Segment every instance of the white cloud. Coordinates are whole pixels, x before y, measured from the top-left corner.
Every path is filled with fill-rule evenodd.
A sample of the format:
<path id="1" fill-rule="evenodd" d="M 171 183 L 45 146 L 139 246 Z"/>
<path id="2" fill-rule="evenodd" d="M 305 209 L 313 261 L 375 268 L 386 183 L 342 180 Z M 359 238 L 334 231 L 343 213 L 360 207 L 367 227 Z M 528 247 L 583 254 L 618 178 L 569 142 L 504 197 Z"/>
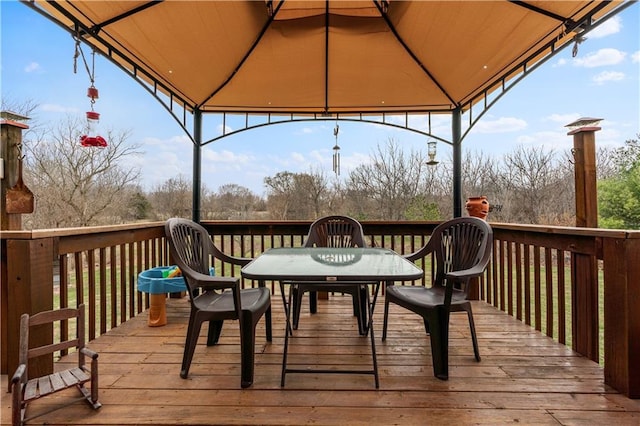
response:
<path id="1" fill-rule="evenodd" d="M 637 63 L 640 62 L 640 51 L 637 51 L 631 54 L 631 60 L 633 63 Z"/>
<path id="2" fill-rule="evenodd" d="M 144 137 L 142 140 L 142 145 L 146 147 L 151 146 L 162 146 L 168 143 L 167 142 L 167 141 L 162 139 L 151 137 Z"/>
<path id="3" fill-rule="evenodd" d="M 227 150 L 217 151 L 209 149 L 205 149 L 203 152 L 203 159 L 207 162 L 223 163 L 228 164 L 237 165 L 244 164 L 248 163 L 251 159 L 248 155 L 242 154 L 237 154 L 231 151 Z"/>
<path id="4" fill-rule="evenodd" d="M 327 162 L 332 161 L 327 156 L 323 154 L 326 150 L 324 151 L 314 150 L 310 152 L 309 156 L 316 162 L 321 164 Z"/>
<path id="5" fill-rule="evenodd" d="M 564 126 L 565 125 L 573 122 L 582 116 L 578 113 L 569 113 L 567 114 L 552 114 L 544 118 L 543 121 L 549 121 L 560 124 Z"/>
<path id="6" fill-rule="evenodd" d="M 620 63 L 624 60 L 626 53 L 613 48 L 605 48 L 588 54 L 581 58 L 576 58 L 573 60 L 573 64 L 580 67 L 591 68 L 595 67 L 615 65 Z"/>
<path id="7" fill-rule="evenodd" d="M 40 64 L 36 62 L 30 62 L 24 69 L 24 70 L 26 73 L 30 73 L 38 71 L 41 69 Z"/>
<path id="8" fill-rule="evenodd" d="M 292 152 L 294 153 L 291 153 L 291 160 L 297 163 L 303 163 L 306 161 L 304 155 L 296 152 Z"/>
<path id="9" fill-rule="evenodd" d="M 43 111 L 43 112 L 64 113 L 78 113 L 79 111 L 77 108 L 73 107 L 67 107 L 62 105 L 54 104 L 43 104 L 39 106 L 39 109 Z"/>
<path id="10" fill-rule="evenodd" d="M 554 65 L 553 63 L 553 67 L 559 67 L 567 65 L 568 61 L 567 62 L 566 58 L 560 58 Z"/>
<path id="11" fill-rule="evenodd" d="M 622 20 L 620 16 L 614 16 L 601 24 L 588 33 L 587 36 L 589 38 L 602 38 L 614 34 L 619 33 L 623 27 Z"/>
<path id="12" fill-rule="evenodd" d="M 192 144 L 191 140 L 188 136 L 184 135 L 176 135 L 178 136 L 174 136 L 169 139 L 169 142 L 174 143 L 184 143 L 190 145 Z"/>
<path id="13" fill-rule="evenodd" d="M 567 131 L 541 131 L 526 135 L 520 136 L 516 139 L 517 144 L 541 147 L 545 150 L 559 152 L 567 149 L 571 149 L 573 145 L 573 139 L 569 136 L 567 136 Z"/>
<path id="14" fill-rule="evenodd" d="M 217 124 L 216 129 L 219 135 L 226 134 L 233 132 L 233 128 L 228 125 Z M 224 129 L 224 133 L 223 131 Z"/>
<path id="15" fill-rule="evenodd" d="M 434 134 L 446 133 L 450 131 L 451 127 L 451 117 L 445 114 L 431 114 L 430 120 L 428 115 L 422 114 L 424 115 L 409 115 L 409 127 L 417 128 L 425 132 L 429 130 L 429 122 L 431 125 L 431 133 Z M 402 121 L 395 124 L 405 125 L 404 116 L 402 116 Z"/>
<path id="16" fill-rule="evenodd" d="M 501 117 L 494 120 L 480 120 L 474 127 L 474 131 L 478 133 L 482 133 L 486 134 L 491 133 L 503 133 L 519 131 L 525 129 L 527 126 L 527 122 L 522 119 L 511 117 Z"/>
<path id="17" fill-rule="evenodd" d="M 621 72 L 611 71 L 604 71 L 591 78 L 596 84 L 601 85 L 607 82 L 612 81 L 621 81 L 625 79 L 625 74 Z"/>

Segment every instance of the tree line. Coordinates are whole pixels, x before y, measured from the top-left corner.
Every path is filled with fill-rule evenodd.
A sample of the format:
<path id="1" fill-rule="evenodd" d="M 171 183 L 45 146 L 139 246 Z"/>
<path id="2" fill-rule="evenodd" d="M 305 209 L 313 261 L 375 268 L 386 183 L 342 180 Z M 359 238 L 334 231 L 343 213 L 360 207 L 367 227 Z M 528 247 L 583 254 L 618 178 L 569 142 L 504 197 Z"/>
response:
<path id="1" fill-rule="evenodd" d="M 267 194 L 261 197 L 245 187 L 230 182 L 214 190 L 203 186 L 201 197 L 201 219 L 232 220 L 262 219 L 279 220 L 311 220 L 327 214 L 346 214 L 361 220 L 443 220 L 453 216 L 451 158 L 433 167 L 424 152 L 404 149 L 400 141 L 389 139 L 386 143 L 377 146 L 371 154 L 371 161 L 357 167 L 343 180 L 319 170 L 297 173 L 283 171 L 263 179 Z M 139 185 L 140 170 L 123 167 L 121 161 L 125 156 L 142 153 L 139 146 L 128 143 L 129 132 L 107 131 L 109 146 L 103 149 L 85 149 L 76 141 L 83 130 L 82 121 L 69 118 L 55 128 L 29 132 L 25 139 L 26 155 L 24 169 L 27 184 L 36 196 L 36 212 L 23 218 L 25 228 L 35 229 L 113 224 L 191 216 L 192 181 L 184 175 L 172 177 L 147 191 Z M 492 204 L 489 221 L 570 226 L 575 224 L 575 197 L 573 159 L 571 151 L 544 150 L 540 147 L 520 145 L 499 158 L 468 150 L 463 152 L 462 169 L 463 197 L 486 195 Z M 640 133 L 618 148 L 599 148 L 597 156 L 600 226 L 627 229 L 640 229 Z"/>

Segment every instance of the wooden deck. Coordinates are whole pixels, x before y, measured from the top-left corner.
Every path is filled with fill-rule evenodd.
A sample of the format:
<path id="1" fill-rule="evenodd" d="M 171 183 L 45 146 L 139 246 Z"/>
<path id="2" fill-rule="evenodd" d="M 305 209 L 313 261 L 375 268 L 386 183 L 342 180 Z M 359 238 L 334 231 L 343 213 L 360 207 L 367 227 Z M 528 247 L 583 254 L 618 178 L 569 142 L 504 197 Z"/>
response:
<path id="1" fill-rule="evenodd" d="M 169 325 L 152 328 L 147 326 L 144 314 L 91 342 L 89 346 L 100 353 L 100 397 L 103 407 L 95 412 L 81 401 L 32 420 L 27 424 L 68 425 L 165 425 L 188 424 L 322 425 L 463 424 L 593 424 L 640 425 L 640 400 L 630 400 L 604 385 L 602 368 L 481 301 L 473 305 L 482 359 L 480 363 L 475 362 L 465 314 L 452 314 L 450 349 L 450 379 L 442 382 L 433 376 L 429 343 L 420 318 L 392 305 L 388 342 L 381 343 L 383 300 L 379 301 L 374 317 L 381 389 L 375 389 L 372 375 L 318 374 L 288 374 L 285 388 L 279 387 L 284 331 L 284 319 L 280 297 L 273 297 L 274 337 L 272 344 L 265 341 L 263 322 L 257 332 L 255 383 L 250 389 L 240 390 L 239 335 L 236 321 L 226 323 L 219 346 L 207 348 L 203 340 L 196 350 L 188 381 L 181 379 L 179 373 L 189 306 L 187 299 L 168 299 Z M 329 301 L 319 300 L 319 313 L 312 316 L 303 311 L 298 330 L 291 341 L 290 362 L 324 368 L 371 368 L 370 341 L 358 335 L 356 319 L 350 315 L 351 303 L 348 297 L 335 295 Z M 74 389 L 30 404 L 31 415 L 78 395 Z M 10 423 L 10 394 L 2 393 L 2 425 Z M 2 386 L 6 389 L 7 376 L 2 376 Z"/>

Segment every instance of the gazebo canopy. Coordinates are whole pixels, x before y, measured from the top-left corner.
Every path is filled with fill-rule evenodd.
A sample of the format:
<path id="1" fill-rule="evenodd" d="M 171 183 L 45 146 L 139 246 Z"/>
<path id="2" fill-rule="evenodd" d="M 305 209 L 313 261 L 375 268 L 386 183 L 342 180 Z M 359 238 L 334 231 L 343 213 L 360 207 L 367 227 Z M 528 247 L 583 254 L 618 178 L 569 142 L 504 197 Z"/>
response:
<path id="1" fill-rule="evenodd" d="M 188 111 L 338 114 L 397 112 L 435 112 L 464 111 L 576 38 L 624 2 L 618 1 L 334 1 L 75 1 L 35 2 L 35 6 L 128 71 Z"/>
<path id="2" fill-rule="evenodd" d="M 589 30 L 632 3 L 628 0 L 517 1 L 511 0 L 455 1 L 451 0 L 399 1 L 378 0 L 360 1 L 298 1 L 288 0 L 270 1 L 70 1 L 23 1 L 113 61 L 155 95 L 180 123 L 193 140 L 193 219 L 199 221 L 202 149 L 207 142 L 202 140 L 202 113 L 233 113 L 294 116 L 335 117 L 395 114 L 442 113 L 451 115 L 451 140 L 437 138 L 452 145 L 453 159 L 453 216 L 462 215 L 461 167 L 462 115 L 469 117 L 468 131 L 497 99 L 532 70 L 573 41 L 575 47 Z"/>

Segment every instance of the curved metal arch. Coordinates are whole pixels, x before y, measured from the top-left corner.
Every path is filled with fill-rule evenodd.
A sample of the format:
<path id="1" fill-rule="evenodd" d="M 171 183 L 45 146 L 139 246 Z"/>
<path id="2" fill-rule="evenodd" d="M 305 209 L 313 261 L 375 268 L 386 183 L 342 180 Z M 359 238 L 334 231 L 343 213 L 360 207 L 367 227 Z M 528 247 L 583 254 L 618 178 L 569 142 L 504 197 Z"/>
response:
<path id="1" fill-rule="evenodd" d="M 221 135 L 215 137 L 201 143 L 200 146 L 205 146 L 229 136 L 241 133 L 246 131 L 268 126 L 280 124 L 300 122 L 335 121 L 374 124 L 387 126 L 413 132 L 436 140 L 452 146 L 453 142 L 444 138 L 431 133 L 431 113 L 426 114 L 429 118 L 428 130 L 426 131 L 413 127 L 409 126 L 408 121 L 409 114 L 383 114 L 381 120 L 373 119 L 363 115 L 358 116 L 358 119 L 351 116 L 334 116 L 318 114 L 311 117 L 307 116 L 304 117 L 292 115 L 285 119 L 271 120 L 272 115 L 266 115 L 267 121 L 251 125 L 248 124 L 248 118 L 250 114 L 240 113 L 227 114 L 222 112 L 223 120 L 223 129 L 225 128 L 226 116 L 231 115 L 236 116 L 241 115 L 245 115 L 245 127 L 229 132 L 225 132 Z M 405 124 L 403 125 L 392 123 L 385 120 L 388 115 L 396 116 L 405 115 Z"/>
<path id="2" fill-rule="evenodd" d="M 501 78 L 500 92 L 489 101 L 489 93 L 485 91 L 482 95 L 483 100 L 482 105 L 482 109 L 478 115 L 474 118 L 473 113 L 473 105 L 477 105 L 481 103 L 477 101 L 478 97 L 472 99 L 466 103 L 467 106 L 466 111 L 469 116 L 468 127 L 462 134 L 460 138 L 460 144 L 479 120 L 494 105 L 509 91 L 532 72 L 540 67 L 561 52 L 569 47 L 573 43 L 566 43 L 558 47 L 553 41 L 549 46 L 545 46 L 543 49 L 551 49 L 551 53 L 542 59 L 535 62 L 533 66 L 528 67 L 526 62 L 520 63 L 521 73 L 509 83 L 507 83 L 508 77 Z M 617 9 L 598 19 L 594 22 L 594 18 L 595 12 L 587 16 L 580 22 L 566 22 L 567 31 L 571 31 L 578 27 L 582 28 L 582 32 L 578 36 L 583 36 L 592 30 L 629 7 L 634 3 L 632 2 L 626 2 Z M 524 7 L 538 9 L 523 2 L 515 0 L 508 0 Z"/>

